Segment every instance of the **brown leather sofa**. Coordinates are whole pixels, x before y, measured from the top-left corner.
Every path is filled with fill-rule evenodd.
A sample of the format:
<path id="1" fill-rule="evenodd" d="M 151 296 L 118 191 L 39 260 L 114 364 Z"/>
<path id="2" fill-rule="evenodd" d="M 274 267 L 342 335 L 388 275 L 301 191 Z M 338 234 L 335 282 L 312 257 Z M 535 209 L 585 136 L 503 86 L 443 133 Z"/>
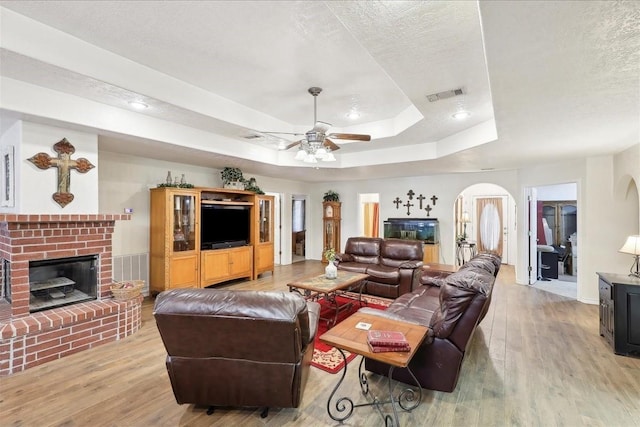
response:
<path id="1" fill-rule="evenodd" d="M 363 289 L 363 293 L 390 298 L 396 298 L 411 291 L 418 285 L 419 277 L 423 263 L 423 253 L 422 242 L 413 240 L 372 238 L 368 237 L 351 237 L 346 241 L 344 253 L 336 255 L 338 269 L 367 274 L 370 276 L 366 281 Z"/>
<path id="2" fill-rule="evenodd" d="M 428 335 L 410 362 L 409 367 L 423 388 L 447 392 L 451 392 L 455 389 L 464 357 L 476 327 L 484 317 L 489 307 L 493 286 L 501 264 L 500 257 L 490 254 L 479 254 L 466 263 L 456 273 L 431 275 L 427 270 L 421 278 L 423 284 L 412 292 L 397 298 L 385 311 L 362 307 L 361 311 L 380 316 L 422 325 L 429 326 Z M 367 358 L 364 365 L 367 370 L 386 376 L 390 366 Z M 414 383 L 407 369 L 394 369 L 393 378 L 409 384 Z"/>
<path id="3" fill-rule="evenodd" d="M 238 291 L 209 289 L 177 289 L 160 293 L 156 298 L 154 312 L 156 323 L 167 352 L 166 365 L 176 401 L 180 404 L 188 403 L 209 406 L 210 414 L 215 406 L 250 407 L 266 407 L 261 416 L 266 417 L 269 407 L 299 407 L 308 375 L 310 362 L 312 358 L 320 308 L 316 302 L 306 302 L 299 294 L 287 292 Z"/>

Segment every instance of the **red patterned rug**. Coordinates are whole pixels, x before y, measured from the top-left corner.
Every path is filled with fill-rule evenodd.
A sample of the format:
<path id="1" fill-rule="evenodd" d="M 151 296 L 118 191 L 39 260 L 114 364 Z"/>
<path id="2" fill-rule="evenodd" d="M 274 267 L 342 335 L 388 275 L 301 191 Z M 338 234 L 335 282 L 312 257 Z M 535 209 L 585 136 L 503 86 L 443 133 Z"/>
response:
<path id="1" fill-rule="evenodd" d="M 343 367 L 344 359 L 336 348 L 323 343 L 318 338 L 327 331 L 327 320 L 320 320 L 317 333 L 315 339 L 315 345 L 313 357 L 311 365 L 330 373 L 334 374 L 340 371 Z M 367 302 L 366 306 L 373 308 L 383 309 L 389 306 L 392 300 L 373 296 L 363 295 L 362 299 Z M 337 323 L 345 319 L 355 312 L 360 308 L 357 302 L 357 294 L 351 294 L 347 294 L 356 300 L 350 309 L 342 311 L 338 316 Z M 326 301 L 321 300 L 321 317 L 325 318 L 333 316 L 331 309 Z M 345 351 L 347 358 L 347 364 L 357 356 L 356 355 Z M 351 298 L 341 297 L 337 297 L 340 304 L 348 302 Z"/>

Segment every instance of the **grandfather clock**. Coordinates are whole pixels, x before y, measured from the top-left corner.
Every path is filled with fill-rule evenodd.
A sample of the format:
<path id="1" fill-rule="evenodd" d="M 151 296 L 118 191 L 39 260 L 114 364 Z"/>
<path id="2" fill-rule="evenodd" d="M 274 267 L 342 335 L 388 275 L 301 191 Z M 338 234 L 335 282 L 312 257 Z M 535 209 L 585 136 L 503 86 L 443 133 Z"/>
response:
<path id="1" fill-rule="evenodd" d="M 340 251 L 340 238 L 341 202 L 326 201 L 328 202 L 323 202 L 323 241 L 322 262 L 326 263 L 328 262 L 324 255 L 325 251 L 329 249 L 334 249 L 335 253 Z"/>

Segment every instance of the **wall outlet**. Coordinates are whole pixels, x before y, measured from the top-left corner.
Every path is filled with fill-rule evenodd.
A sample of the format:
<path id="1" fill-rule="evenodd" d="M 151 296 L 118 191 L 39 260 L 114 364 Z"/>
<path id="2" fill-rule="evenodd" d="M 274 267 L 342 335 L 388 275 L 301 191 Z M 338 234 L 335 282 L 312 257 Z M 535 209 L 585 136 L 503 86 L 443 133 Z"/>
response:
<path id="1" fill-rule="evenodd" d="M 132 214 L 133 212 L 133 208 L 124 208 L 124 213 L 128 214 Z"/>

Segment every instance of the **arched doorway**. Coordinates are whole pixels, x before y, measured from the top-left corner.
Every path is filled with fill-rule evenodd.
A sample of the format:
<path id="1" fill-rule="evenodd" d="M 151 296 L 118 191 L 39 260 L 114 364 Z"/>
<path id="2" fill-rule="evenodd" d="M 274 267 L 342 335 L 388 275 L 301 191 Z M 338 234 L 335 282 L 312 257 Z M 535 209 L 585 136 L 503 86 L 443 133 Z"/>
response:
<path id="1" fill-rule="evenodd" d="M 516 256 L 516 206 L 515 199 L 507 190 L 500 186 L 488 183 L 482 183 L 469 186 L 460 192 L 455 202 L 454 209 L 454 234 L 456 241 L 454 245 L 456 264 L 463 264 L 474 252 L 492 252 L 501 256 L 504 264 L 514 263 Z"/>

